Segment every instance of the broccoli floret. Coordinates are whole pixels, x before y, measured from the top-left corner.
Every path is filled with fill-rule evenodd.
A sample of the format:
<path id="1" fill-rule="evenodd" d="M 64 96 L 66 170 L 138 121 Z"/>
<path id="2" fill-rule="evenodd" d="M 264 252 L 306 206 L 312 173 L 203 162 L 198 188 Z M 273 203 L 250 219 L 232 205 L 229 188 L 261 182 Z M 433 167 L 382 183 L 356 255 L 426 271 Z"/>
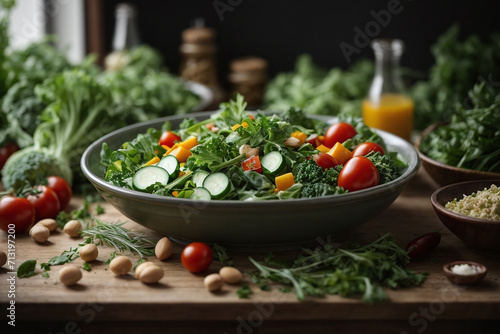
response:
<path id="1" fill-rule="evenodd" d="M 330 185 L 337 185 L 338 177 L 343 165 L 337 165 L 337 166 L 333 168 L 329 168 L 324 171 L 322 177 L 322 182 L 326 183 Z"/>
<path id="2" fill-rule="evenodd" d="M 300 196 L 302 198 L 308 198 L 319 197 L 323 196 L 328 195 L 338 194 L 346 192 L 343 188 L 329 185 L 330 184 L 322 183 L 308 183 L 303 185 L 301 189 Z"/>
<path id="3" fill-rule="evenodd" d="M 39 184 L 43 177 L 52 175 L 63 177 L 70 185 L 72 181 L 72 173 L 71 169 L 66 161 L 57 158 L 44 150 L 38 149 L 38 150 L 33 147 L 28 147 L 13 154 L 7 161 L 2 170 L 2 182 L 5 189 L 12 189 L 16 190 L 24 185 L 27 180 L 31 185 Z"/>
<path id="4" fill-rule="evenodd" d="M 310 159 L 302 162 L 298 164 L 295 170 L 294 177 L 296 183 L 316 183 L 321 182 L 323 176 L 323 172 L 322 168 L 318 166 L 314 159 Z"/>

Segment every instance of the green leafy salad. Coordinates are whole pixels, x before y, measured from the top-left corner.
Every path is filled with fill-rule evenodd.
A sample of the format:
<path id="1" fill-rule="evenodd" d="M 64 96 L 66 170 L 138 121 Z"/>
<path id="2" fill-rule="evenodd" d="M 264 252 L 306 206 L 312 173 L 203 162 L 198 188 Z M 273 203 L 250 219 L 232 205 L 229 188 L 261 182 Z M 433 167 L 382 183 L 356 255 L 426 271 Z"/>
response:
<path id="1" fill-rule="evenodd" d="M 318 119 L 307 118 L 300 109 L 292 108 L 287 111 L 274 114 L 262 112 L 253 114 L 247 111 L 243 96 L 237 95 L 235 99 L 221 104 L 219 112 L 212 114 L 210 118 L 199 122 L 192 118 L 184 119 L 177 130 L 173 131 L 169 122 L 165 122 L 160 130 L 151 128 L 114 151 L 104 142 L 101 153 L 101 163 L 107 168 L 105 180 L 118 186 L 159 195 L 205 200 L 245 200 L 249 201 L 317 197 L 327 195 L 335 195 L 367 188 L 391 181 L 399 177 L 407 166 L 398 156 L 397 152 L 388 152 L 381 137 L 357 119 L 352 118 L 330 125 Z"/>

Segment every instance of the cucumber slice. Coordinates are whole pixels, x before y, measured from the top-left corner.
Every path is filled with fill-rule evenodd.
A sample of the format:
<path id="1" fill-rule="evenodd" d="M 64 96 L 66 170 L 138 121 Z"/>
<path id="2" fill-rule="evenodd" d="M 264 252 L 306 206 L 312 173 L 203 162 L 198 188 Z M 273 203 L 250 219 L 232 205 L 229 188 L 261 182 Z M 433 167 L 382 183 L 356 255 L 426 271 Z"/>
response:
<path id="1" fill-rule="evenodd" d="M 229 179 L 225 174 L 221 173 L 214 173 L 207 176 L 203 182 L 203 187 L 207 189 L 213 198 L 219 199 L 224 197 L 231 189 L 231 183 Z"/>
<path id="2" fill-rule="evenodd" d="M 164 169 L 168 172 L 170 179 L 174 179 L 178 177 L 180 170 L 180 164 L 176 157 L 172 155 L 167 155 L 160 160 L 156 166 L 160 167 Z"/>
<path id="3" fill-rule="evenodd" d="M 193 193 L 190 198 L 196 200 L 207 200 L 205 201 L 211 200 L 211 195 L 209 191 L 205 188 L 201 187 L 198 187 L 193 189 Z"/>
<path id="4" fill-rule="evenodd" d="M 261 164 L 264 171 L 273 176 L 276 176 L 280 174 L 285 169 L 286 165 L 285 161 L 283 157 L 280 152 L 274 151 L 265 155 L 261 160 Z"/>
<path id="5" fill-rule="evenodd" d="M 146 191 L 148 187 L 158 182 L 163 185 L 167 184 L 169 180 L 169 176 L 168 172 L 164 169 L 156 166 L 146 166 L 138 169 L 133 177 L 132 181 L 132 185 L 134 189 L 141 191 Z"/>
<path id="6" fill-rule="evenodd" d="M 196 186 L 197 187 L 201 187 L 203 186 L 203 182 L 205 179 L 210 173 L 206 171 L 202 170 L 198 170 L 200 171 L 196 171 L 193 175 L 193 179 L 192 179 Z"/>

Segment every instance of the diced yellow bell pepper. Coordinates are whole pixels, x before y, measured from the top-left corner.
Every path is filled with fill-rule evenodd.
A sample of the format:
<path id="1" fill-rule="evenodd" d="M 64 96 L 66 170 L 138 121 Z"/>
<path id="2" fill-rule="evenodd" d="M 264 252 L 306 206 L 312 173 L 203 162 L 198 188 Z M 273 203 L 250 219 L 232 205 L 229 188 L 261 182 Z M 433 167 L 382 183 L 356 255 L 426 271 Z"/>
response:
<path id="1" fill-rule="evenodd" d="M 184 141 L 180 143 L 179 142 L 179 146 L 181 146 L 188 150 L 199 144 L 198 143 L 197 139 L 195 136 L 191 136 Z"/>
<path id="2" fill-rule="evenodd" d="M 185 162 L 191 154 L 191 152 L 183 147 L 181 146 L 179 146 L 169 153 L 169 155 L 172 155 L 176 157 L 179 162 Z"/>
<path id="3" fill-rule="evenodd" d="M 342 143 L 338 142 L 331 148 L 331 149 L 327 154 L 331 155 L 338 164 L 345 164 L 348 160 L 352 158 L 353 154 L 353 153 L 342 145 Z"/>
<path id="4" fill-rule="evenodd" d="M 241 127 L 241 124 L 235 124 L 234 127 L 233 125 L 231 129 L 234 131 L 238 128 Z"/>
<path id="5" fill-rule="evenodd" d="M 294 184 L 295 184 L 294 178 L 292 173 L 287 173 L 276 177 L 275 180 L 276 186 L 279 192 L 280 191 L 285 190 L 289 188 Z"/>
<path id="6" fill-rule="evenodd" d="M 247 127 L 249 126 L 247 122 L 242 122 L 241 125 L 242 126 L 245 128 L 249 128 Z"/>
<path id="7" fill-rule="evenodd" d="M 153 165 L 159 162 L 160 160 L 160 158 L 156 156 L 155 156 L 146 163 L 141 166 L 143 167 Z"/>
<path id="8" fill-rule="evenodd" d="M 327 147 L 321 144 L 322 145 L 320 145 L 317 147 L 315 148 L 321 152 L 326 153 L 328 153 L 330 150 L 331 149 Z"/>
<path id="9" fill-rule="evenodd" d="M 168 155 L 174 150 L 179 147 L 179 143 L 173 143 L 175 144 L 164 153 L 164 156 Z"/>
<path id="10" fill-rule="evenodd" d="M 304 145 L 305 140 L 307 139 L 307 135 L 303 132 L 299 131 L 294 131 L 291 135 L 291 137 L 294 137 L 300 140 L 302 146 L 303 143 Z"/>

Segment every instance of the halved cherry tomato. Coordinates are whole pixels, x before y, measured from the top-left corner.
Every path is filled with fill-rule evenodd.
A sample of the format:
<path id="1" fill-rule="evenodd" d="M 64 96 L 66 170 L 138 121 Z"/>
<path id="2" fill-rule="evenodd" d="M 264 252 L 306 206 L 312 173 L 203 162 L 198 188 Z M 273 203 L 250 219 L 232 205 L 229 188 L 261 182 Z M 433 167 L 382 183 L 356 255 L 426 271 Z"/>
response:
<path id="1" fill-rule="evenodd" d="M 4 145 L 4 146 L 0 148 L 0 170 L 2 169 L 5 163 L 10 156 L 11 155 L 15 152 L 19 150 L 19 148 L 17 145 L 17 144 L 11 142 Z"/>
<path id="2" fill-rule="evenodd" d="M 314 155 L 313 154 L 313 158 L 320 167 L 324 170 L 328 168 L 332 168 L 338 165 L 334 158 L 330 155 L 326 153 L 322 152 L 319 153 Z"/>
<path id="3" fill-rule="evenodd" d="M 35 221 L 35 209 L 31 202 L 25 198 L 21 198 L 12 196 L 6 196 L 0 199 L 0 229 L 7 232 L 9 229 L 9 225 L 13 224 L 16 233 L 21 233 L 29 230 Z"/>
<path id="4" fill-rule="evenodd" d="M 260 173 L 262 173 L 263 170 L 261 165 L 260 158 L 257 156 L 253 156 L 243 161 L 242 166 L 242 167 L 244 171 L 251 170 Z"/>
<path id="5" fill-rule="evenodd" d="M 380 178 L 378 170 L 372 162 L 365 157 L 359 156 L 358 157 L 354 157 L 347 161 L 338 176 L 338 185 L 351 192 L 372 187 L 378 184 Z"/>
<path id="6" fill-rule="evenodd" d="M 159 140 L 159 144 L 161 145 L 165 145 L 169 147 L 172 147 L 176 141 L 181 141 L 181 137 L 171 131 L 164 131 Z"/>
<path id="7" fill-rule="evenodd" d="M 382 155 L 386 154 L 382 146 L 376 143 L 370 142 L 364 142 L 357 146 L 353 151 L 353 156 L 365 156 L 369 153 L 373 151 L 376 152 L 380 152 L 381 156 Z"/>
<path id="8" fill-rule="evenodd" d="M 329 148 L 331 148 L 338 142 L 342 143 L 347 140 L 355 136 L 357 132 L 353 126 L 347 123 L 339 122 L 339 123 L 331 125 L 327 130 L 324 136 L 323 145 Z"/>
<path id="9" fill-rule="evenodd" d="M 200 242 L 194 242 L 187 245 L 183 250 L 181 254 L 181 261 L 184 267 L 189 271 L 193 273 L 199 273 L 204 271 L 208 269 L 213 260 L 213 253 L 211 249 L 207 244 Z"/>
<path id="10" fill-rule="evenodd" d="M 50 176 L 47 180 L 48 182 L 47 187 L 53 190 L 56 194 L 58 198 L 60 205 L 60 210 L 64 210 L 70 201 L 72 197 L 72 190 L 71 188 L 64 178 L 57 176 Z"/>
<path id="11" fill-rule="evenodd" d="M 60 205 L 59 200 L 55 192 L 51 189 L 46 186 L 41 185 L 33 187 L 41 193 L 37 194 L 28 195 L 27 198 L 33 205 L 35 209 L 36 213 L 36 221 L 47 218 L 56 218 L 60 210 Z"/>

